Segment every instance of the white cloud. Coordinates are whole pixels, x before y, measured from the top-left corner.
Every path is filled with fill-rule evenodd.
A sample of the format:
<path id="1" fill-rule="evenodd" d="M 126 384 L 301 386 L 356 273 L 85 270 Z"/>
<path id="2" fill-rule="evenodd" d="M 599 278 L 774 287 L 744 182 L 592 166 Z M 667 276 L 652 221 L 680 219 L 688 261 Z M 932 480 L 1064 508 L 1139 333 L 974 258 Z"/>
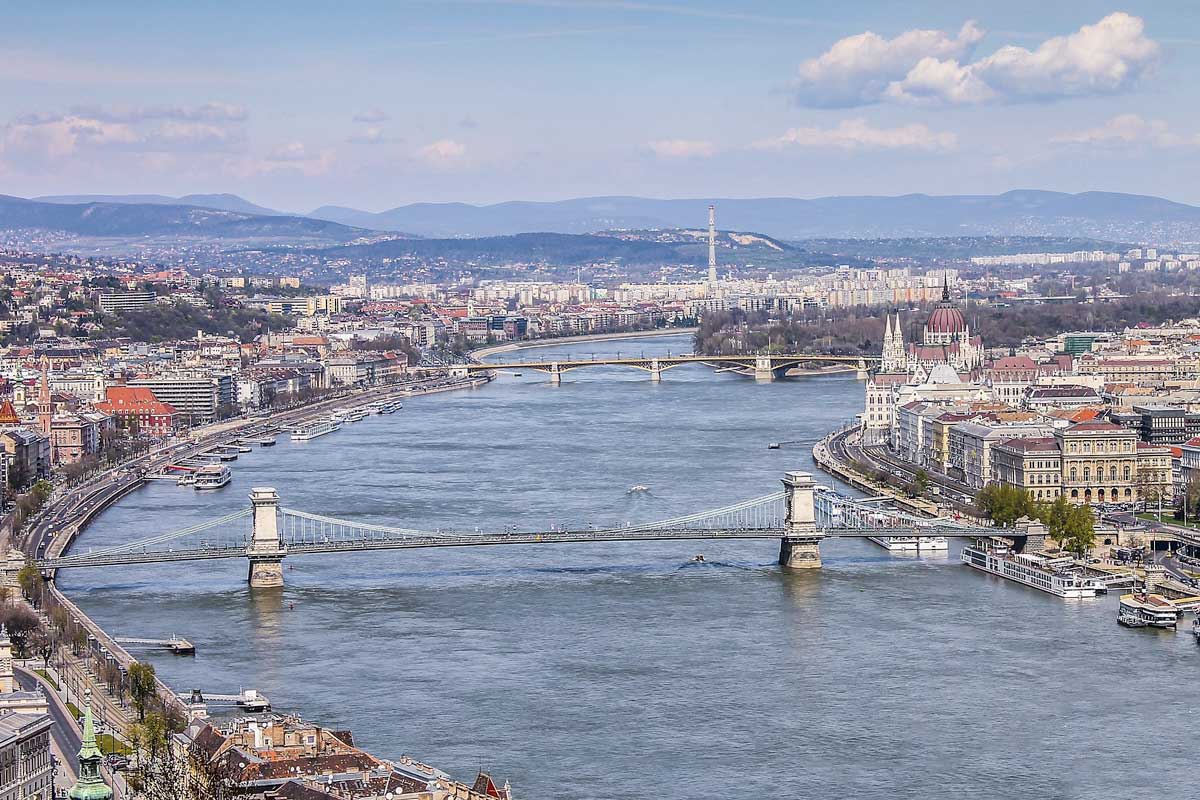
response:
<path id="1" fill-rule="evenodd" d="M 71 156 L 81 148 L 120 145 L 132 145 L 140 140 L 138 133 L 130 125 L 74 116 L 53 117 L 25 116 L 5 126 L 3 139 L 5 155 L 15 155 L 43 160 L 52 160 Z"/>
<path id="2" fill-rule="evenodd" d="M 803 63 L 795 87 L 798 104 L 822 107 L 864 105 L 883 101 L 950 105 L 1047 100 L 1066 97 L 1116 93 L 1128 89 L 1156 66 L 1161 48 L 1145 35 L 1143 19 L 1118 11 L 1067 36 L 1053 37 L 1032 50 L 1010 44 L 977 61 L 964 61 L 983 33 L 969 22 L 954 40 L 940 31 L 912 31 L 887 41 L 870 32 L 841 40 L 822 56 Z"/>
<path id="3" fill-rule="evenodd" d="M 368 126 L 348 137 L 351 143 L 364 144 L 381 144 L 388 141 L 382 126 Z"/>
<path id="4" fill-rule="evenodd" d="M 370 123 L 377 123 L 387 121 L 391 118 L 385 111 L 377 108 L 372 108 L 356 113 L 353 117 L 353 122 Z"/>
<path id="5" fill-rule="evenodd" d="M 1191 146 L 1200 146 L 1200 135 L 1185 136 L 1171 131 L 1168 123 L 1164 120 L 1148 120 L 1136 114 L 1122 114 L 1114 117 L 1098 127 L 1060 134 L 1051 140 L 1056 143 L 1075 145 L 1092 145 L 1105 147 L 1120 146 L 1146 146 L 1162 149 Z"/>
<path id="6" fill-rule="evenodd" d="M 871 31 L 841 39 L 823 54 L 800 65 L 794 87 L 798 104 L 807 106 L 832 108 L 849 107 L 879 102 L 890 83 L 902 79 L 922 58 L 956 59 L 968 56 L 985 33 L 972 21 L 967 21 L 955 36 L 939 30 L 910 30 L 888 40 Z"/>
<path id="7" fill-rule="evenodd" d="M 649 142 L 648 146 L 655 155 L 661 158 L 681 158 L 712 157 L 716 152 L 716 147 L 712 142 L 703 140 L 668 139 Z"/>
<path id="8" fill-rule="evenodd" d="M 461 160 L 466 154 L 466 147 L 462 144 L 450 139 L 441 139 L 418 149 L 415 154 L 420 159 L 434 166 L 448 166 Z"/>
<path id="9" fill-rule="evenodd" d="M 855 150 L 896 150 L 941 151 L 952 149 L 957 145 L 957 136 L 951 132 L 934 132 L 924 124 L 918 123 L 892 128 L 873 128 L 863 119 L 848 119 L 831 128 L 807 127 L 789 129 L 783 136 L 754 143 L 755 149 L 788 149 L 793 148 Z"/>
<path id="10" fill-rule="evenodd" d="M 242 178 L 275 173 L 290 172 L 310 177 L 326 174 L 334 163 L 334 154 L 331 150 L 312 151 L 300 141 L 291 141 L 273 148 L 262 159 L 249 156 L 227 160 L 222 167 L 226 173 Z"/>
<path id="11" fill-rule="evenodd" d="M 211 102 L 196 106 L 113 106 L 109 107 L 83 106 L 72 108 L 70 114 L 111 122 L 137 123 L 152 120 L 168 120 L 202 122 L 238 122 L 245 121 L 248 115 L 246 109 L 242 106 L 218 102 Z"/>

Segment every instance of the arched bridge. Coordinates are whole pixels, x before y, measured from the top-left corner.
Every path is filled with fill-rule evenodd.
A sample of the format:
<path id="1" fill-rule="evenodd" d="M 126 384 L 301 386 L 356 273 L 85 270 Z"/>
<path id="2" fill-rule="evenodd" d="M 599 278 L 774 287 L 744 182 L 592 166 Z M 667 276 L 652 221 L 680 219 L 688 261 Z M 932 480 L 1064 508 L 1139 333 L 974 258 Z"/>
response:
<path id="1" fill-rule="evenodd" d="M 616 541 L 726 539 L 779 539 L 781 564 L 795 568 L 820 567 L 819 541 L 831 537 L 892 536 L 985 536 L 988 530 L 943 518 L 922 518 L 837 494 L 815 484 L 809 473 L 788 471 L 783 478 L 783 490 L 713 510 L 653 522 L 600 528 L 497 532 L 431 531 L 367 524 L 282 507 L 274 488 L 253 488 L 248 509 L 190 527 L 121 544 L 40 560 L 36 566 L 49 575 L 60 569 L 216 559 L 243 558 L 249 560 L 249 583 L 256 588 L 283 585 L 282 560 L 290 555 L 421 548 L 538 545 Z"/>
<path id="2" fill-rule="evenodd" d="M 803 364 L 843 364 L 853 366 L 858 377 L 865 379 L 869 362 L 877 362 L 878 358 L 841 355 L 792 353 L 788 354 L 708 355 L 686 354 L 648 357 L 644 356 L 621 356 L 584 359 L 561 359 L 546 361 L 471 362 L 449 366 L 451 376 L 464 377 L 477 372 L 528 369 L 548 373 L 552 382 L 558 383 L 565 372 L 587 367 L 606 366 L 621 366 L 635 368 L 649 373 L 651 380 L 658 381 L 666 370 L 687 364 L 705 364 L 727 371 L 735 371 L 768 381 L 785 376 L 787 370 Z"/>

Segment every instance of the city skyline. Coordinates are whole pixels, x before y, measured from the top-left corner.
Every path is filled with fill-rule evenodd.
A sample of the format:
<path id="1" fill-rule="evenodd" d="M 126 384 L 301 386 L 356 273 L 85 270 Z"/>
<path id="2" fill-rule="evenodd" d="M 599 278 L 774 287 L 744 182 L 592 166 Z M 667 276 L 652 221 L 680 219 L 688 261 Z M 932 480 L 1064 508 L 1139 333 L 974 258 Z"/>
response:
<path id="1" fill-rule="evenodd" d="M 379 210 L 412 202 L 539 200 L 595 195 L 728 197 L 994 193 L 1016 188 L 1126 191 L 1197 203 L 1195 154 L 1200 133 L 1192 86 L 1200 34 L 1180 3 L 1072 4 L 1070 8 L 964 3 L 950 9 L 924 3 L 897 11 L 879 3 L 853 13 L 761 1 L 739 5 L 535 0 L 363 5 L 357 16 L 336 16 L 308 6 L 284 17 L 259 9 L 41 8 L 9 15 L 7 62 L 0 75 L 8 112 L 0 141 L 0 182 L 13 195 L 234 192 L 274 209 L 304 212 L 327 203 Z"/>

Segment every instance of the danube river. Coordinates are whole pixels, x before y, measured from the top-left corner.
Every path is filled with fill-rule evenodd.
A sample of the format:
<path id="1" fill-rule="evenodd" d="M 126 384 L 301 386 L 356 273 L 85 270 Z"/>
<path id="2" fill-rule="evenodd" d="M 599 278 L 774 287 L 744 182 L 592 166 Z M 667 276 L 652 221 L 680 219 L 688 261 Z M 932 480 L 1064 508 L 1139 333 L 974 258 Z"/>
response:
<path id="1" fill-rule="evenodd" d="M 1069 602 L 968 570 L 952 557 L 897 558 L 863 540 L 823 544 L 824 570 L 786 575 L 775 564 L 777 544 L 765 541 L 595 544 L 349 554 L 288 558 L 284 592 L 249 593 L 244 562 L 208 562 L 64 572 L 62 586 L 114 635 L 186 635 L 200 649 L 195 659 L 145 653 L 170 685 L 226 692 L 258 687 L 277 705 L 335 728 L 352 728 L 357 744 L 385 758 L 410 753 L 468 780 L 484 765 L 530 800 L 620 798 L 1053 798 L 1195 795 L 1200 652 L 1190 635 L 1125 630 L 1115 623 L 1115 598 Z M 657 386 L 636 370 L 593 368 L 568 373 L 557 388 L 536 372 L 504 377 L 479 390 L 414 398 L 396 415 L 369 418 L 328 436 L 242 455 L 232 485 L 211 494 L 156 481 L 101 515 L 76 546 L 81 550 L 179 528 L 244 508 L 250 486 L 277 486 L 285 506 L 338 517 L 425 529 L 620 523 L 668 517 L 774 492 L 785 469 L 812 469 L 811 444 L 862 408 L 862 384 L 849 375 L 761 383 L 695 366 L 670 370 Z M 531 355 L 687 351 L 686 337 L 529 350 Z M 798 442 L 768 451 L 772 440 Z"/>

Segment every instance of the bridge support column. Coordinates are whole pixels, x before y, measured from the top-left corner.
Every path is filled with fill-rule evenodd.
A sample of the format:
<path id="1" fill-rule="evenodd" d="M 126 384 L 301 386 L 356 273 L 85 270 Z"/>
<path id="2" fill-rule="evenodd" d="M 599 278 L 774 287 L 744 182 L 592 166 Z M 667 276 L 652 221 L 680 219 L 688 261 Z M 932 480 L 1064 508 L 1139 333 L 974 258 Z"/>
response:
<path id="1" fill-rule="evenodd" d="M 470 371 L 466 365 L 452 365 L 449 369 L 449 377 L 454 378 L 466 378 L 470 376 Z"/>
<path id="2" fill-rule="evenodd" d="M 658 359 L 655 358 L 650 361 L 650 380 L 654 382 L 658 382 L 662 380 L 662 368 Z"/>
<path id="3" fill-rule="evenodd" d="M 785 522 L 788 533 L 781 539 L 779 563 L 788 569 L 809 569 L 822 567 L 819 545 L 823 535 L 817 530 L 815 517 L 814 482 L 810 473 L 794 471 L 786 473 L 783 482 L 786 494 L 787 518 Z"/>
<path id="4" fill-rule="evenodd" d="M 859 359 L 856 369 L 856 379 L 861 380 L 866 380 L 868 377 L 868 369 L 865 360 Z"/>
<path id="5" fill-rule="evenodd" d="M 551 383 L 555 385 L 560 385 L 562 380 L 562 372 L 559 366 L 558 362 L 553 362 L 549 371 L 550 379 Z"/>
<path id="6" fill-rule="evenodd" d="M 771 357 L 770 356 L 758 355 L 755 360 L 755 381 L 770 382 L 774 380 L 776 376 Z"/>
<path id="7" fill-rule="evenodd" d="M 284 585 L 282 562 L 287 552 L 279 532 L 278 519 L 279 495 L 273 487 L 254 487 L 250 495 L 253 513 L 253 532 L 247 555 L 249 562 L 248 581 L 251 588 L 278 588 Z"/>

